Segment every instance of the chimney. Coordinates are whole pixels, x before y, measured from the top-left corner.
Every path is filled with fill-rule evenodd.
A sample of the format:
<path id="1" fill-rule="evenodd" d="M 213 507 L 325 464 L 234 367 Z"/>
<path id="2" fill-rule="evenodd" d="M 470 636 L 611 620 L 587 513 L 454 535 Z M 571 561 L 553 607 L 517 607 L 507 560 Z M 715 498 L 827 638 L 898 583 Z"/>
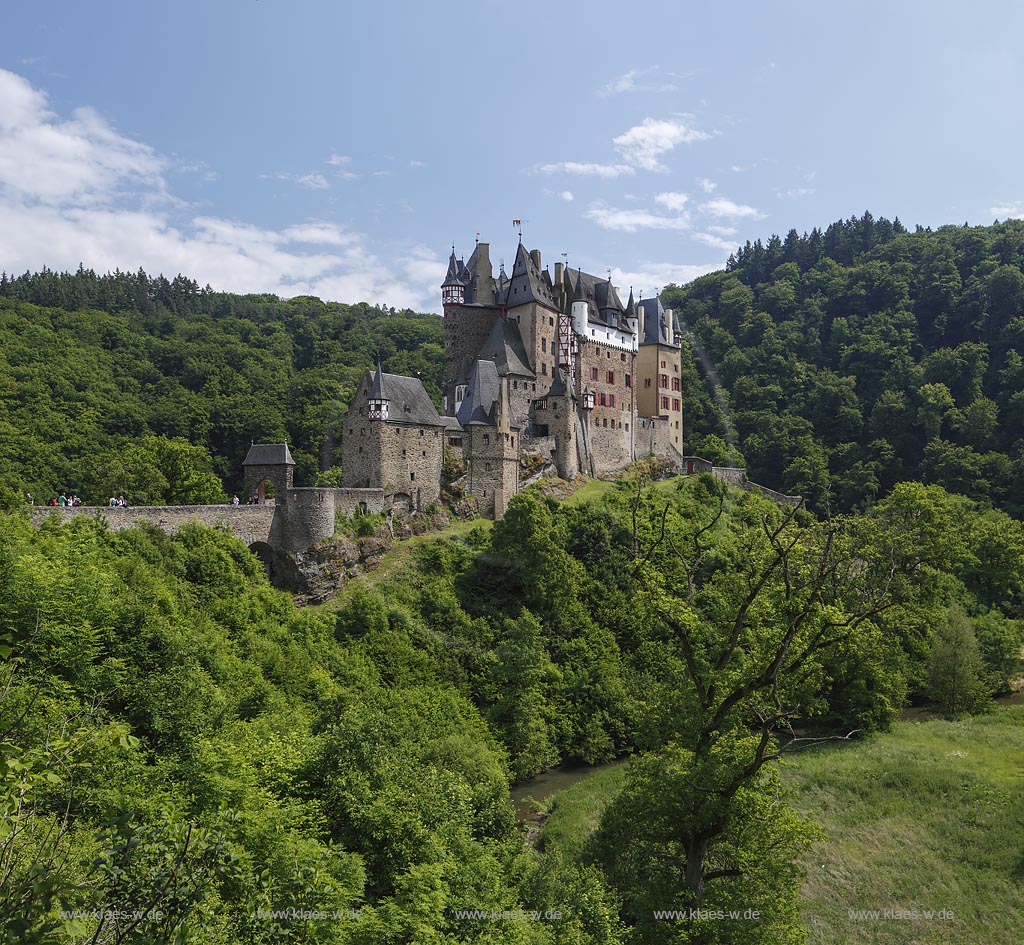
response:
<path id="1" fill-rule="evenodd" d="M 554 266 L 554 285 L 558 286 L 562 284 L 563 276 L 563 263 L 557 261 Z"/>
<path id="2" fill-rule="evenodd" d="M 665 309 L 666 319 L 666 329 L 667 341 L 670 345 L 674 343 L 674 313 L 672 309 Z"/>
<path id="3" fill-rule="evenodd" d="M 646 307 L 642 304 L 637 305 L 638 323 L 638 332 L 637 341 L 638 345 L 643 344 L 645 340 L 645 321 Z"/>
<path id="4" fill-rule="evenodd" d="M 530 251 L 529 255 L 535 267 L 539 272 L 542 268 L 541 253 L 539 249 L 535 249 Z"/>

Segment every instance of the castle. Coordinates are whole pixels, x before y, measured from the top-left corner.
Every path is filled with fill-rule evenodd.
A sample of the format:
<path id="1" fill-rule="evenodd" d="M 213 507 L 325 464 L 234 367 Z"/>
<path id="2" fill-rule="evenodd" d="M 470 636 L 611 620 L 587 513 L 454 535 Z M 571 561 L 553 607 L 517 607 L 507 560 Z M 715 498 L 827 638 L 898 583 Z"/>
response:
<path id="1" fill-rule="evenodd" d="M 519 487 L 520 459 L 529 453 L 551 461 L 561 477 L 596 476 L 621 470 L 634 461 L 654 453 L 679 469 L 683 461 L 680 358 L 682 337 L 672 311 L 663 307 L 658 297 L 635 301 L 632 290 L 624 306 L 610 276 L 604 279 L 556 262 L 553 275 L 542 263 L 541 254 L 519 243 L 511 276 L 501 267 L 495 278 L 487 244 L 478 242 L 467 262 L 457 258 L 453 247 L 442 291 L 445 350 L 444 416 L 437 413 L 420 380 L 367 370 L 342 425 L 342 487 L 382 489 L 391 508 L 420 509 L 439 499 L 444 448 L 461 453 L 466 465 L 466 491 L 475 497 L 482 513 L 499 519 Z"/>

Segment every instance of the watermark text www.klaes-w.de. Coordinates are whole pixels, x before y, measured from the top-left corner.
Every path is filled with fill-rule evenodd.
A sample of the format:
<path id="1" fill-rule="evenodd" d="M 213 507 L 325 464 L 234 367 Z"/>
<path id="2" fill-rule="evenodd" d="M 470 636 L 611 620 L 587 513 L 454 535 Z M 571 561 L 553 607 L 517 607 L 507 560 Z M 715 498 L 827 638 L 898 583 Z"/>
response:
<path id="1" fill-rule="evenodd" d="M 943 921 L 954 920 L 956 916 L 954 910 L 944 909 L 937 910 L 889 908 L 880 910 L 858 909 L 848 909 L 848 918 L 855 921 L 931 921 L 938 920 Z"/>
<path id="2" fill-rule="evenodd" d="M 556 921 L 562 918 L 562 912 L 558 910 L 547 910 L 543 911 L 518 909 L 512 910 L 482 909 L 472 910 L 454 910 L 453 915 L 456 920 L 512 921 Z"/>
<path id="3" fill-rule="evenodd" d="M 677 910 L 653 910 L 653 917 L 657 920 L 680 921 L 727 921 L 731 920 L 744 921 L 757 921 L 762 917 L 759 910 L 750 908 L 742 910 L 716 910 L 700 908 L 689 908 Z"/>
<path id="4" fill-rule="evenodd" d="M 264 922 L 272 921 L 295 922 L 322 921 L 359 921 L 362 917 L 361 910 L 353 908 L 347 909 L 323 910 L 295 907 L 290 907 L 283 909 L 258 909 L 253 916 L 257 921 Z"/>
<path id="5" fill-rule="evenodd" d="M 150 921 L 157 922 L 164 920 L 165 913 L 159 909 L 141 910 L 110 908 L 95 908 L 93 909 L 69 910 L 61 910 L 58 914 L 61 921 L 86 920 L 98 920 L 118 922 Z"/>

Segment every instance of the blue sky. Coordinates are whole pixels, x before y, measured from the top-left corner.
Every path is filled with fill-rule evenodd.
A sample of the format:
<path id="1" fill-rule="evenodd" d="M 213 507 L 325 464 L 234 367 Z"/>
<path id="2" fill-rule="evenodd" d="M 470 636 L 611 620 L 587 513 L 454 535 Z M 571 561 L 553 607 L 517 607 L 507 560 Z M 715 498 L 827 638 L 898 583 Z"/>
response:
<path id="1" fill-rule="evenodd" d="M 669 2 L 341 2 L 337 0 L 184 0 L 172 4 L 49 1 L 8 6 L 0 39 L 0 269 L 89 267 L 186 274 L 217 288 L 376 302 L 436 311 L 449 246 L 468 256 L 477 232 L 510 265 L 518 239 L 511 220 L 523 219 L 524 240 L 550 264 L 562 258 L 647 293 L 722 266 L 735 244 L 864 212 L 929 226 L 1024 216 L 1024 54 L 1024 6 L 1010 2 L 709 3 Z"/>

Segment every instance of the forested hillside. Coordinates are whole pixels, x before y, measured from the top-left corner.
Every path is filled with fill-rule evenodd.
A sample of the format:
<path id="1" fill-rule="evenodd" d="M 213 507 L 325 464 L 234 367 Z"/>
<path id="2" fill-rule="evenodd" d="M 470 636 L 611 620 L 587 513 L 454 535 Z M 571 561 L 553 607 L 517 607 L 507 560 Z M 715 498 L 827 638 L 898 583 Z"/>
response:
<path id="1" fill-rule="evenodd" d="M 313 484 L 319 470 L 338 462 L 337 430 L 359 376 L 379 355 L 394 373 L 420 374 L 430 394 L 438 399 L 444 358 L 439 317 L 320 301 L 309 297 L 238 296 L 202 289 L 185 277 L 151 279 L 144 273 L 98 275 L 81 269 L 75 274 L 42 273 L 0 280 L 0 504 L 16 505 L 26 490 L 42 502 L 58 489 L 72 490 L 90 502 L 130 488 L 137 503 L 215 501 L 223 497 L 218 477 L 232 490 L 240 487 L 241 463 L 251 441 L 289 441 L 295 459 L 297 484 Z"/>
<path id="2" fill-rule="evenodd" d="M 666 303 L 681 313 L 697 352 L 688 364 L 690 381 L 686 389 L 687 449 L 713 460 L 745 463 L 752 478 L 788 493 L 802 493 L 816 510 L 862 508 L 901 480 L 920 479 L 1024 515 L 1024 221 L 1014 220 L 988 227 L 946 227 L 908 232 L 901 224 L 866 214 L 826 228 L 745 245 L 730 261 L 727 269 L 665 292 Z"/>
<path id="3" fill-rule="evenodd" d="M 798 858 L 816 833 L 784 801 L 767 748 L 785 740 L 790 722 L 827 734 L 884 729 L 909 693 L 955 696 L 954 712 L 975 707 L 1018 669 L 1024 526 L 935 487 L 906 484 L 866 515 L 820 523 L 750 494 L 727 494 L 708 476 L 645 485 L 636 477 L 616 485 L 601 503 L 571 506 L 529 492 L 515 498 L 504 520 L 461 541 L 431 541 L 382 587 L 354 593 L 335 611 L 302 610 L 269 586 L 257 559 L 232 537 L 194 525 L 173 537 L 148 527 L 112 534 L 92 518 L 32 529 L 21 514 L 0 520 L 0 941 L 46 945 L 80 942 L 164 943 L 311 942 L 346 944 L 659 945 L 666 941 L 797 942 Z M 624 792 L 581 859 L 526 848 L 513 820 L 508 783 L 563 761 L 601 761 L 639 751 Z M 655 911 L 691 907 L 759 910 L 758 923 L 663 922 Z"/>

